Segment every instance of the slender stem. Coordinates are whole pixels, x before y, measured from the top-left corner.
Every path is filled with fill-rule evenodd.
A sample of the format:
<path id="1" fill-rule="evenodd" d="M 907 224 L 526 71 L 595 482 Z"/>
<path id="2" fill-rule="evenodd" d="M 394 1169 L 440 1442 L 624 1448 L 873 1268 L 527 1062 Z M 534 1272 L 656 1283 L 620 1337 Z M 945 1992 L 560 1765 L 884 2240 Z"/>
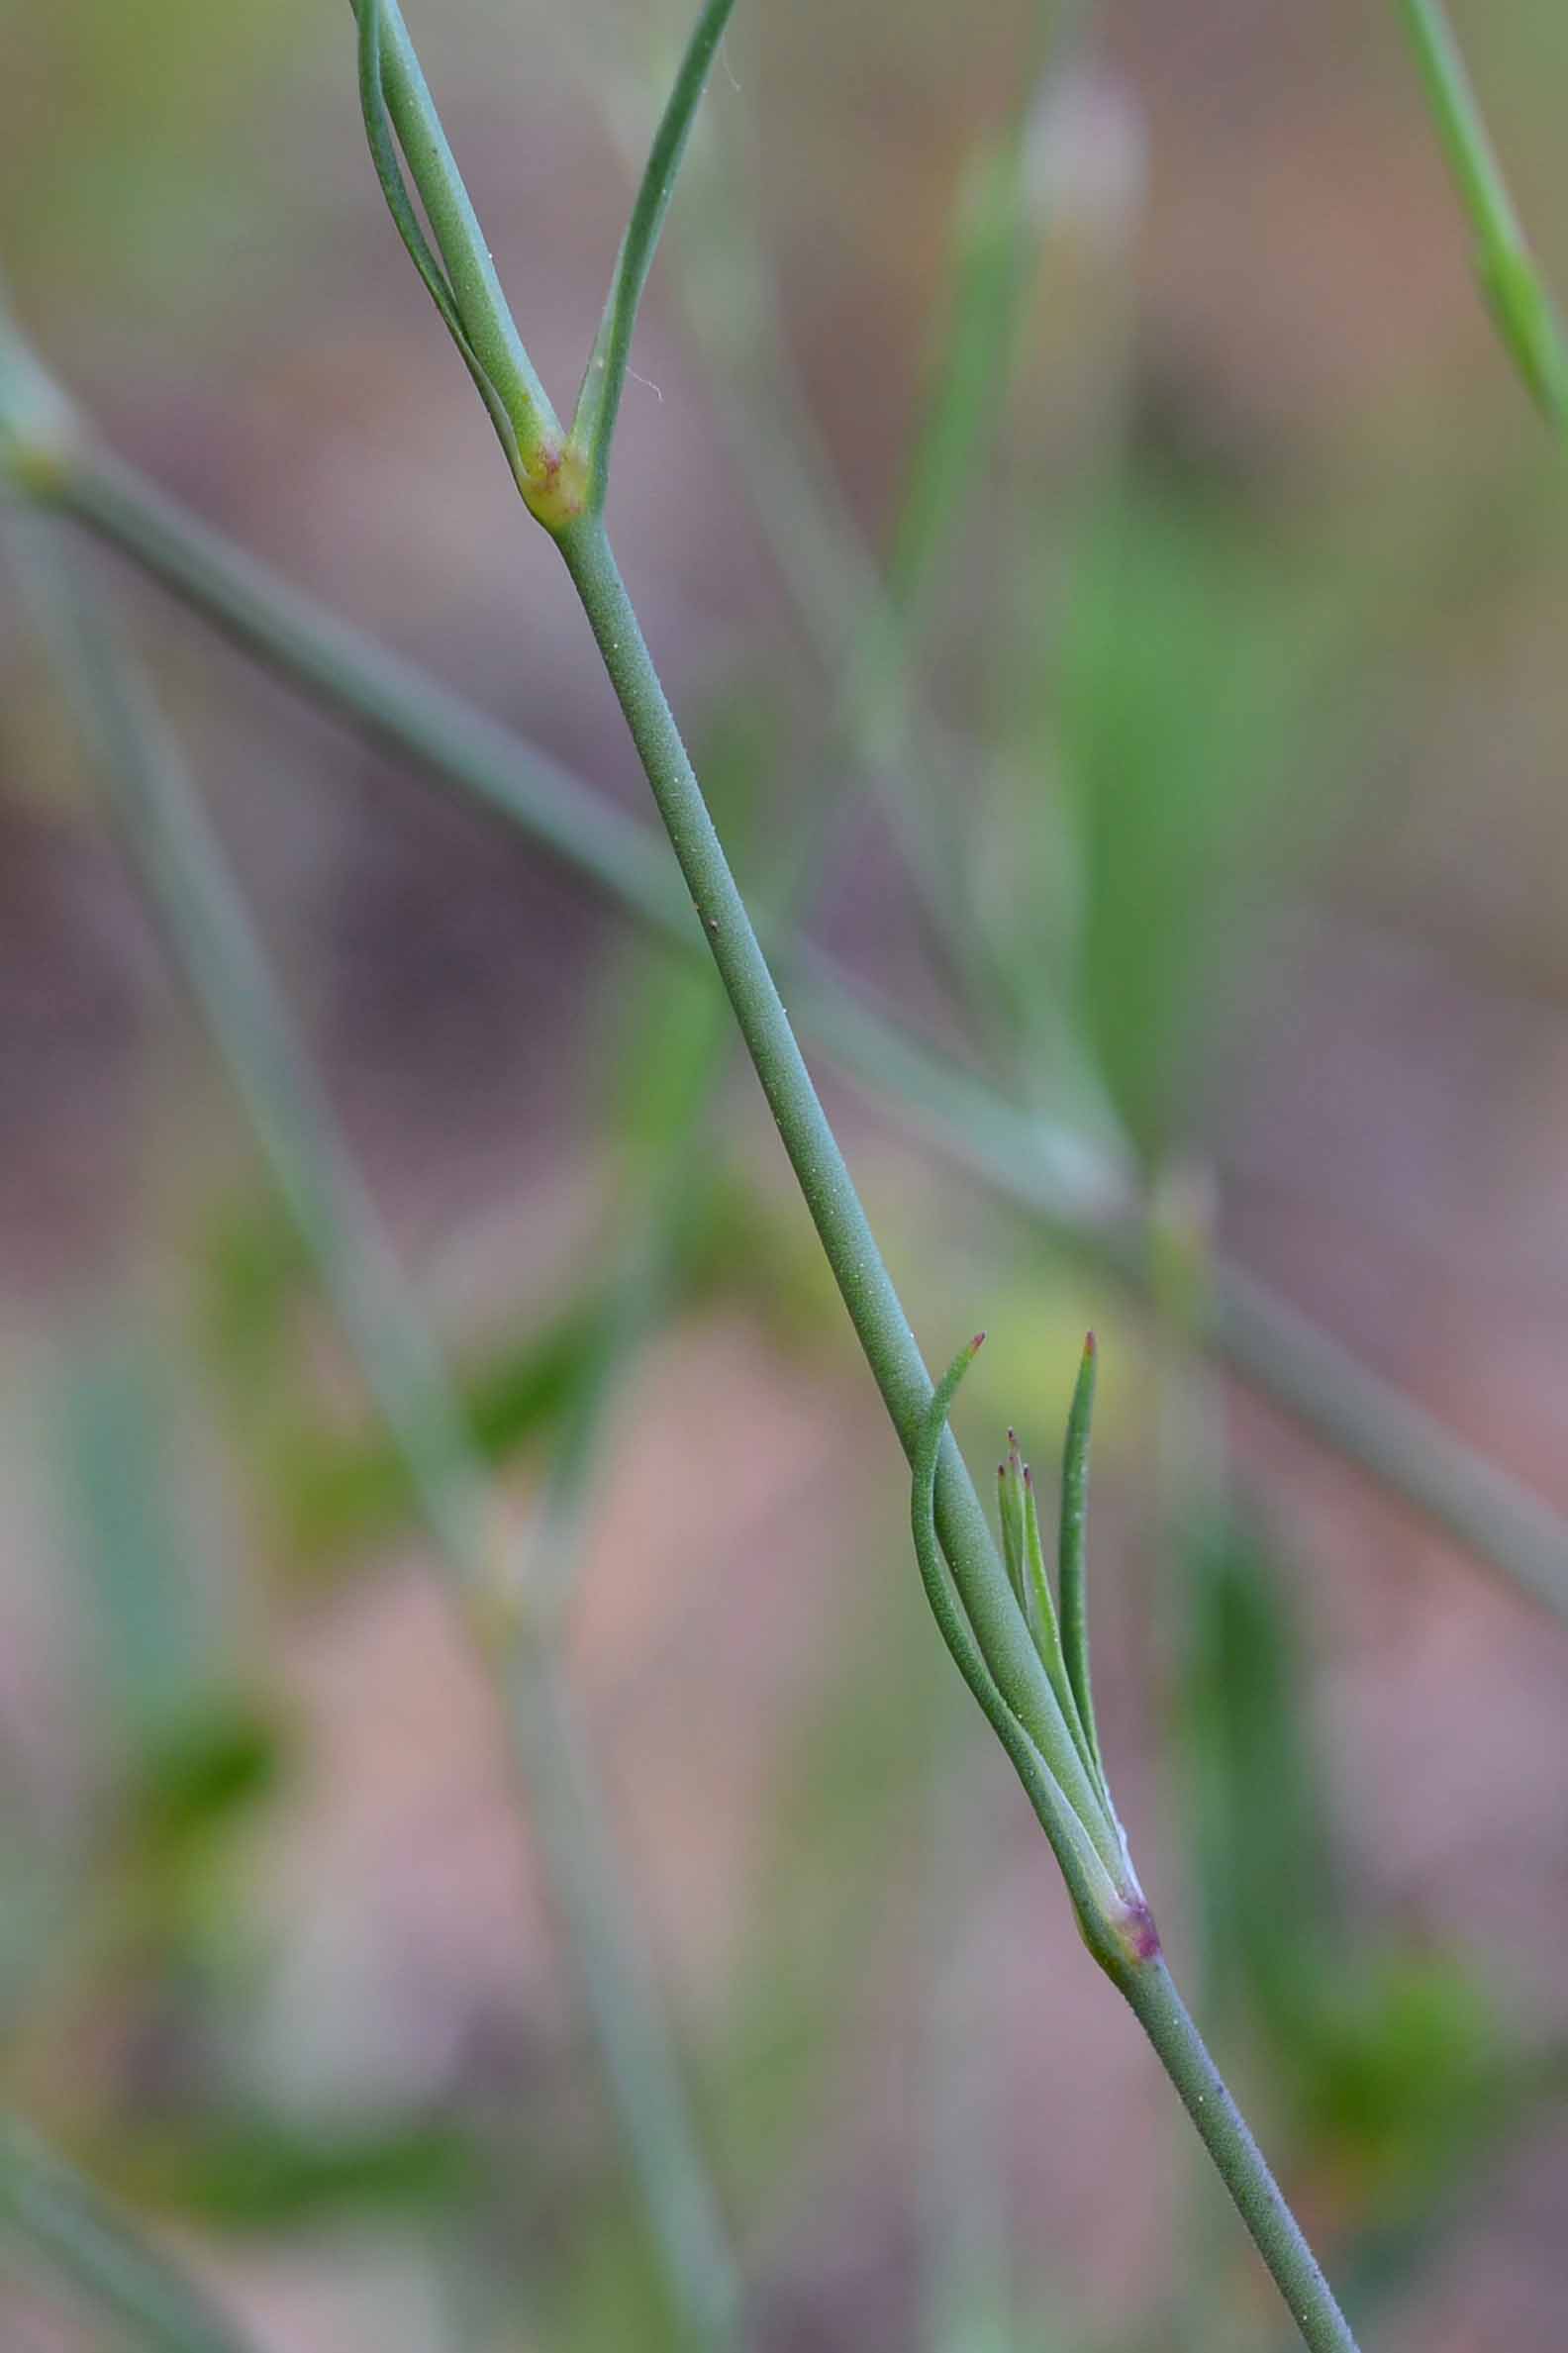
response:
<path id="1" fill-rule="evenodd" d="M 830 1124 L 818 1098 L 712 821 L 601 522 L 586 516 L 556 535 L 757 1073 L 842 1298 L 916 1478 L 917 1497 L 931 1501 L 931 1441 L 970 1350 L 934 1391 Z M 1157 1954 L 1122 1965 L 1107 1960 L 1098 1939 L 1093 1947 L 1138 2016 L 1190 2112 L 1313 2353 L 1355 2353 L 1354 2341 L 1305 2241 Z M 1065 1728 L 1052 1740 L 1022 1718 L 1014 1691 L 1029 1687 L 1015 1646 L 1045 1681 L 962 1459 L 944 1432 L 934 1498 L 934 1525 L 979 1644 L 972 1686 L 984 1703 L 985 1666 L 1001 1687 L 995 1720 L 1029 1785 L 1033 1750 L 1048 1756 L 1067 1804 L 1087 1831 L 1100 1810 Z M 1089 1937 L 1097 1911 L 1079 1890 L 1093 1880 L 1094 1864 L 1052 1837 Z M 1040 1816 L 1049 1833 L 1060 1828 L 1055 1790 L 1047 1790 Z"/>
<path id="2" fill-rule="evenodd" d="M 129 2218 L 18 2118 L 0 2114 L 0 2238 L 24 2242 L 121 2323 L 150 2353 L 250 2353 L 250 2340 L 221 2314 L 214 2303 L 171 2260 L 142 2237 Z"/>
<path id="3" fill-rule="evenodd" d="M 1179 2095 L 1307 2345 L 1316 2353 L 1356 2353 L 1356 2340 L 1256 2142 L 1218 2070 L 1161 1957 L 1157 1955 L 1128 1969 L 1117 1981 Z"/>
<path id="4" fill-rule="evenodd" d="M 835 1276 L 907 1454 L 914 1454 L 931 1385 L 794 1035 L 710 817 L 602 526 L 585 517 L 561 534 L 558 541 L 671 839 L 694 906 Z"/>
<path id="5" fill-rule="evenodd" d="M 1466 66 L 1440 0 L 1400 0 L 1401 11 L 1418 60 L 1445 153 L 1472 225 L 1487 242 L 1516 248 L 1524 245 L 1523 232 L 1479 108 Z"/>
<path id="6" fill-rule="evenodd" d="M 62 447 L 43 493 L 289 680 L 434 774 L 484 802 L 636 919 L 683 946 L 699 945 L 665 863 L 641 829 L 584 790 L 570 773 L 294 588 L 120 460 Z M 1543 1499 L 1492 1463 L 1253 1276 L 1218 1265 L 1202 1344 L 1290 1416 L 1554 1615 L 1568 1618 L 1568 1524 Z M 783 963 L 799 1022 L 877 1102 L 894 1105 L 911 1131 L 1137 1294 L 1148 1291 L 1146 1221 L 1117 1172 L 1058 1130 L 1025 1116 L 871 1010 L 825 955 L 795 943 Z"/>
<path id="7" fill-rule="evenodd" d="M 833 1275 L 908 1460 L 915 1461 L 932 1392 L 931 1379 L 809 1072 L 718 836 L 599 518 L 584 514 L 556 535 L 655 798 L 709 945 Z M 982 1507 L 955 1446 L 946 1440 L 936 1492 L 936 1521 L 987 1661 L 1015 1711 L 1048 1754 L 1059 1712 L 995 1547 Z M 1075 1811 L 1087 1816 L 1094 1802 L 1080 1764 L 1069 1757 L 1059 1773 Z"/>
<path id="8" fill-rule="evenodd" d="M 1548 421 L 1560 430 L 1568 425 L 1568 346 L 1555 306 L 1537 267 L 1501 167 L 1442 0 L 1399 0 L 1431 114 L 1475 243 L 1476 269 L 1495 324 L 1522 379 Z"/>
<path id="9" fill-rule="evenodd" d="M 409 1472 L 428 1526 L 483 1629 L 500 1595 L 506 1638 L 497 1660 L 509 1729 L 578 1971 L 604 2073 L 685 2342 L 718 2353 L 738 2341 L 740 2290 L 620 1854 L 551 1630 L 554 1614 L 502 1575 L 485 1475 L 454 1388 L 299 1041 L 268 959 L 235 887 L 219 843 L 140 675 L 34 521 L 17 538 L 25 574 L 65 679 L 95 739 L 128 853 L 190 985 Z"/>

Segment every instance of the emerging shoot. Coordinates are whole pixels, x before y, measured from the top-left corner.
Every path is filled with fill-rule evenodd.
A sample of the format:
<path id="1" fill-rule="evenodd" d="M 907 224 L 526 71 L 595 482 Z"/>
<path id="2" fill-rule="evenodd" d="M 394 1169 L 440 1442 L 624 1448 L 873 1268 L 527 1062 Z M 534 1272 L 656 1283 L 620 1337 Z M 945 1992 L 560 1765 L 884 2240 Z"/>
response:
<path id="1" fill-rule="evenodd" d="M 964 1605 L 959 1579 L 950 1572 L 934 1520 L 934 1488 L 940 1449 L 953 1397 L 985 1337 L 979 1333 L 954 1359 L 933 1395 L 912 1477 L 912 1530 L 923 1582 L 942 1638 L 1017 1769 L 1059 1861 L 1088 1949 L 1114 1980 L 1159 1953 L 1158 1937 L 1114 1809 L 1092 1729 L 1076 1695 L 1043 1552 L 1033 1481 L 1011 1429 L 1009 1458 L 999 1468 L 1003 1545 L 1011 1592 L 1057 1706 L 1041 1736 L 1007 1696 L 1012 1676 L 1004 1658 L 993 1668 Z M 1068 1454 L 1078 1494 L 1086 1487 L 1095 1355 L 1092 1334 L 1085 1351 L 1069 1426 Z M 1075 1660 L 1087 1694 L 1087 1641 L 1083 1633 L 1082 1543 L 1074 1567 Z"/>

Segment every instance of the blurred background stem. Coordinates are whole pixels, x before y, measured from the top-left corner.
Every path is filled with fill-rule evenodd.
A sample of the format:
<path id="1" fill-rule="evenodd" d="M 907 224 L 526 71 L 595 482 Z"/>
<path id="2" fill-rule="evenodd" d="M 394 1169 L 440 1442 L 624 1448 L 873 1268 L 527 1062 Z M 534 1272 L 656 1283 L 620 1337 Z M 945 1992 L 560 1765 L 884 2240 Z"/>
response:
<path id="1" fill-rule="evenodd" d="M 590 1427 L 603 1409 L 609 1367 L 602 1349 L 591 1358 L 563 1477 L 552 1483 L 538 1579 L 519 1574 L 449 1379 L 300 1045 L 258 939 L 229 876 L 218 842 L 143 681 L 45 526 L 12 523 L 13 550 L 68 693 L 92 741 L 125 849 L 233 1077 L 369 1385 L 406 1459 L 425 1519 L 503 1684 L 510 1729 L 611 2093 L 683 2341 L 715 2352 L 737 2343 L 740 2288 L 716 2195 L 707 2171 L 622 1857 L 558 1649 L 551 1593 L 569 1509 L 580 1498 L 594 1460 Z"/>
<path id="2" fill-rule="evenodd" d="M 921 404 L 896 499 L 885 566 L 857 527 L 847 491 L 817 429 L 790 343 L 748 175 L 733 169 L 723 131 L 706 124 L 692 140 L 683 174 L 688 201 L 666 249 L 682 317 L 702 357 L 725 437 L 792 608 L 828 688 L 828 722 L 815 756 L 838 770 L 845 762 L 886 821 L 929 931 L 955 982 L 984 1060 L 1001 1068 L 1013 1093 L 1029 1075 L 1019 1056 L 1022 1012 L 1016 981 L 987 926 L 975 921 L 966 877 L 973 845 L 943 813 L 969 804 L 956 786 L 973 768 L 973 747 L 944 721 L 923 677 L 921 657 L 932 621 L 931 586 L 946 570 L 1004 412 L 1025 309 L 1037 265 L 1042 223 L 1029 181 L 1029 136 L 1049 95 L 1072 65 L 1090 9 L 1084 0 L 1035 9 L 1015 111 L 1002 132 L 976 138 L 950 209 L 944 273 L 932 305 Z M 606 110 L 629 173 L 640 171 L 645 141 L 643 75 L 586 43 L 582 79 Z M 1092 1125 L 1114 1161 L 1122 1148 L 1103 1091 L 1080 1056 L 1052 1074 L 1053 1107 L 1069 1091 L 1086 1143 Z M 847 831 L 862 814 L 846 796 L 838 824 Z"/>
<path id="3" fill-rule="evenodd" d="M 116 2207 L 20 2120 L 0 2114 L 0 2240 L 20 2241 L 54 2271 L 69 2280 L 91 2305 L 114 2320 L 145 2353 L 253 2353 L 248 2341 L 172 2260 L 153 2248 Z"/>

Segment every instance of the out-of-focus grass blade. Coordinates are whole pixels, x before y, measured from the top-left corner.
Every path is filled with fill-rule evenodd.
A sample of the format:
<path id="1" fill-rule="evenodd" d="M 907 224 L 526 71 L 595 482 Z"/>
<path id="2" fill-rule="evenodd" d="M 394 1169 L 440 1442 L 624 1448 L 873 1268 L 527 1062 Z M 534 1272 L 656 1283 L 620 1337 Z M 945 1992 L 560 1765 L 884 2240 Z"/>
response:
<path id="1" fill-rule="evenodd" d="M 1536 2126 L 1549 2130 L 1568 2087 L 1568 2055 L 1560 2041 L 1543 2048 L 1498 2051 L 1495 2035 L 1476 2043 L 1477 2007 L 1473 1999 L 1459 2005 L 1460 2058 L 1470 2072 L 1469 2096 L 1422 2145 L 1419 2185 L 1391 2210 L 1377 2207 L 1351 2235 L 1341 2258 L 1348 2284 L 1371 2328 L 1383 2312 L 1394 2314 L 1411 2300 L 1412 2290 L 1428 2268 L 1442 2265 L 1467 2219 L 1472 2201 L 1485 2201 L 1495 2164 L 1522 2146 Z M 1452 2079 L 1453 2046 L 1446 2040 L 1443 1999 L 1432 2005 L 1431 2023 L 1444 2038 L 1434 2051 L 1438 2078 Z"/>
<path id="2" fill-rule="evenodd" d="M 973 1925 L 990 1894 L 995 1860 L 990 1836 L 994 1796 L 989 1757 L 974 1741 L 975 1723 L 952 1677 L 936 1680 L 925 1709 L 929 1822 L 922 1907 L 929 1989 L 925 2037 L 929 2151 L 923 2185 L 921 2273 L 923 2325 L 915 2339 L 921 2353 L 1009 2353 L 1035 2339 L 1020 2330 L 1013 2309 L 1006 2104 L 1013 2082 L 1008 2038 L 995 2033 L 990 1952 Z"/>
<path id="3" fill-rule="evenodd" d="M 295 1414 L 298 1368 L 290 1365 L 284 1378 L 283 1401 L 288 1416 L 249 1423 L 251 1442 L 277 1506 L 280 1528 L 289 1551 L 303 1563 L 320 1571 L 356 1555 L 405 1526 L 421 1510 L 417 1484 L 402 1448 L 377 1425 L 345 1433 L 325 1428 L 319 1419 Z M 552 1427 L 569 1399 L 591 1337 L 595 1307 L 593 1296 L 571 1305 L 477 1366 L 456 1391 L 476 1461 L 501 1464 Z"/>
<path id="4" fill-rule="evenodd" d="M 1206 1034 L 1209 997 L 1242 945 L 1241 916 L 1288 845 L 1300 851 L 1309 813 L 1303 783 L 1312 778 L 1311 821 L 1318 825 L 1333 804 L 1321 762 L 1312 765 L 1336 703 L 1324 679 L 1336 617 L 1328 615 L 1319 587 L 1281 578 L 1277 552 L 1258 544 L 1241 519 L 1190 487 L 1175 491 L 1135 478 L 1082 560 L 1060 651 L 1060 735 L 1081 854 L 1078 973 L 1081 1017 L 1120 1116 L 1152 1166 L 1182 1141 L 1194 1044 Z"/>
<path id="5" fill-rule="evenodd" d="M 1191 1534 L 1185 1722 L 1205 1958 L 1214 2003 L 1287 2046 L 1313 2004 L 1313 1984 L 1342 1934 L 1342 1906 L 1328 1838 L 1326 1809 L 1302 1712 L 1309 1667 L 1263 1539 L 1241 1509 L 1217 1506 Z"/>
<path id="6" fill-rule="evenodd" d="M 224 1635 L 224 1596 L 214 1588 L 224 1555 L 193 1518 L 192 1427 L 147 1335 L 124 1334 L 80 1348 L 67 1362 L 61 1379 L 53 1435 L 68 1538 L 83 1590 L 87 1644 L 116 1743 L 113 1753 L 117 1831 L 123 1859 L 150 1918 L 181 1915 L 189 1869 L 205 1869 L 217 1841 L 242 1827 L 253 1809 L 273 1792 L 288 1761 L 286 1734 L 268 1704 L 241 1687 Z"/>
<path id="7" fill-rule="evenodd" d="M 222 1422 L 242 1469 L 271 1517 L 278 1553 L 312 1581 L 353 1571 L 371 1548 L 407 1527 L 419 1515 L 419 1499 L 404 1453 L 378 1422 L 343 1427 L 313 1395 L 299 1327 L 315 1313 L 315 1287 L 291 1222 L 272 1202 L 223 1214 L 204 1254 L 195 1322 Z M 667 1198 L 660 1300 L 644 1303 L 650 1312 L 744 1295 L 783 1345 L 814 1342 L 828 1296 L 818 1259 L 792 1220 L 741 1171 L 692 1152 L 678 1186 L 657 1176 Z M 528 1330 L 506 1336 L 464 1368 L 456 1389 L 476 1457 L 499 1469 L 561 1429 L 628 1271 L 620 1262 L 599 1266 L 554 1313 L 534 1313 Z M 649 1019 L 624 1039 L 627 1067 L 615 1098 L 624 1145 L 638 1168 L 659 1169 L 659 1137 L 673 1139 L 680 1103 L 695 1100 L 712 987 L 680 966 L 690 998 L 665 999 L 660 988 L 670 965 L 639 962 L 634 1004 L 646 1007 Z M 666 1010 L 679 1026 L 682 1077 L 650 1071 L 648 1049 Z"/>
<path id="8" fill-rule="evenodd" d="M 973 489 L 1008 384 L 1025 293 L 1029 283 L 1037 239 L 1026 198 L 1023 138 L 1018 135 L 981 141 L 971 157 L 960 188 L 952 237 L 951 287 L 941 341 L 929 366 L 923 421 L 911 451 L 887 576 L 887 600 L 895 613 L 909 617 Z"/>
<path id="9" fill-rule="evenodd" d="M 1568 426 L 1568 347 L 1560 315 L 1539 273 L 1506 182 L 1442 0 L 1399 0 L 1430 108 L 1475 243 L 1475 268 L 1498 331 L 1531 396 L 1547 420 L 1560 431 Z"/>
<path id="10" fill-rule="evenodd" d="M 174 1436 L 172 1407 L 146 1332 L 87 1344 L 67 1355 L 58 1386 L 52 1430 L 62 1511 L 85 1592 L 92 1643 L 116 1713 L 139 1751 L 156 1749 L 208 1685 L 212 1642 L 212 1599 L 197 1565 L 200 1549 L 183 1508 L 191 1493 L 182 1447 Z"/>
<path id="11" fill-rule="evenodd" d="M 966 764 L 965 754 L 950 742 L 948 760 L 934 759 L 918 672 L 923 643 L 937 624 L 936 576 L 974 527 L 1013 369 L 1025 304 L 1039 252 L 1038 225 L 1029 201 L 1025 157 L 1028 114 L 1023 110 L 1006 134 L 979 142 L 960 182 L 949 239 L 949 292 L 937 308 L 938 326 L 927 364 L 922 411 L 908 455 L 884 582 L 879 589 L 872 575 L 860 600 L 837 727 L 877 790 L 930 922 L 990 1049 L 1002 1053 L 1018 1025 L 1010 980 L 999 964 L 990 929 L 975 919 L 968 874 L 973 861 L 972 808 L 967 799 L 942 790 L 941 767 Z M 839 499 L 828 511 L 848 562 Z M 956 829 L 945 814 L 956 800 L 960 815 Z"/>
<path id="12" fill-rule="evenodd" d="M 121 2324 L 124 2335 L 115 2341 L 152 2353 L 252 2353 L 246 2339 L 173 2263 L 144 2240 L 127 2217 L 16 2118 L 0 2116 L 0 2236 L 18 2242 Z"/>
<path id="13" fill-rule="evenodd" d="M 405 1454 L 433 1529 L 470 1587 L 482 1587 L 492 1568 L 491 1527 L 485 1496 L 444 1366 L 405 1285 L 369 1192 L 343 1146 L 329 1107 L 294 1031 L 292 1018 L 202 805 L 194 792 L 142 671 L 125 659 L 102 611 L 79 590 L 53 542 L 25 520 L 13 526 L 21 576 L 51 649 L 76 688 L 117 822 L 156 918 L 171 938 L 284 1194 L 358 1355 L 369 1387 Z"/>
<path id="14" fill-rule="evenodd" d="M 273 2232 L 362 2214 L 408 2209 L 419 2214 L 449 2207 L 478 2194 L 485 2174 L 480 2148 L 458 2128 L 390 2116 L 383 2122 L 296 2132 L 266 2117 L 243 2114 L 212 2126 L 143 2130 L 115 2153 L 115 2182 L 150 2206 L 179 2212 L 229 2231 Z"/>
<path id="15" fill-rule="evenodd" d="M 327 1569 L 396 1532 L 418 1515 L 420 1501 L 405 1453 L 378 1422 L 343 1429 L 311 1395 L 300 1327 L 315 1308 L 316 1288 L 297 1226 L 281 1203 L 271 1197 L 226 1208 L 215 1218 L 201 1255 L 194 1317 L 199 1346 L 237 1450 L 275 1514 L 283 1549 L 313 1572 Z M 590 1284 L 587 1296 L 531 1319 L 527 1331 L 506 1338 L 464 1371 L 456 1392 L 474 1453 L 490 1465 L 504 1463 L 551 1427 L 565 1406 L 586 1349 L 597 1311 L 597 1289 Z"/>

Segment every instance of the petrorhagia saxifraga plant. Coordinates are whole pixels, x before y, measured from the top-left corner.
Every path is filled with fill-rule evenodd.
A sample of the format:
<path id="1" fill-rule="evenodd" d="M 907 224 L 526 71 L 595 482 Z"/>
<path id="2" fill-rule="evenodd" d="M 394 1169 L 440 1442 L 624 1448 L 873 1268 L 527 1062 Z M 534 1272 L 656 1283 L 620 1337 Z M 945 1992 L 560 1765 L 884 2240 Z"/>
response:
<path id="1" fill-rule="evenodd" d="M 1170 1979 L 1111 1803 L 1093 1729 L 1082 1601 L 1082 1524 L 1092 1359 L 1081 1383 L 1069 1450 L 1067 1573 L 1059 1621 L 1051 1606 L 1031 1489 L 1013 1466 L 1005 1474 L 1002 1553 L 945 1420 L 972 1344 L 935 1390 L 810 1075 L 722 846 L 610 544 L 603 518 L 610 454 L 637 313 L 693 117 L 735 0 L 705 0 L 652 145 L 569 431 L 563 433 L 524 348 L 395 0 L 356 0 L 360 93 L 370 149 L 398 231 L 480 391 L 528 508 L 556 542 L 581 601 L 736 1020 L 853 1326 L 912 1470 L 920 1564 L 944 1636 L 1020 1773 L 1061 1866 L 1089 1946 L 1134 2010 L 1177 2088 L 1308 2344 L 1318 2353 L 1354 2353 L 1352 2333 Z M 436 245 L 427 240 L 397 157 L 400 147 Z"/>

